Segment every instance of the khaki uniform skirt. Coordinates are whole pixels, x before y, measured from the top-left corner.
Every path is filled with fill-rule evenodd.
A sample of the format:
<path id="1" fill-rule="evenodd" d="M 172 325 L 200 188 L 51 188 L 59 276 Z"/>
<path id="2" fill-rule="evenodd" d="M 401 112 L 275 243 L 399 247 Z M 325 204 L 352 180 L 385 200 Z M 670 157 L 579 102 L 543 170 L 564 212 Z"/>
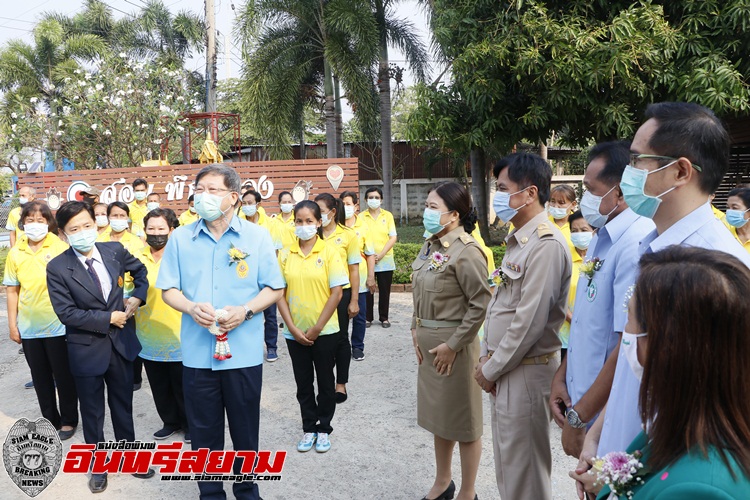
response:
<path id="1" fill-rule="evenodd" d="M 479 356 L 479 340 L 477 336 L 472 343 L 457 353 L 450 375 L 439 375 L 433 365 L 435 356 L 428 351 L 447 341 L 455 331 L 456 327 L 440 328 L 428 328 L 418 325 L 416 331 L 418 344 L 424 359 L 418 368 L 417 403 L 418 425 L 438 436 L 447 440 L 463 442 L 471 442 L 481 438 L 483 430 L 482 401 L 482 390 L 474 379 L 474 369 Z"/>

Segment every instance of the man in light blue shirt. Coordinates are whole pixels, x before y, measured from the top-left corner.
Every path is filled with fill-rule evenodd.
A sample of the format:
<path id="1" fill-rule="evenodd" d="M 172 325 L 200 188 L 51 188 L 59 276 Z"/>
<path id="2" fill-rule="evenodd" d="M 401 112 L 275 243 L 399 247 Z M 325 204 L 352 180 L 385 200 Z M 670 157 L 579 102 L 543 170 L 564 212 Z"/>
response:
<path id="1" fill-rule="evenodd" d="M 750 256 L 720 221 L 715 218 L 706 198 L 718 188 L 728 168 L 730 143 L 728 133 L 716 116 L 708 109 L 699 105 L 684 103 L 659 103 L 649 106 L 646 112 L 646 121 L 637 131 L 631 147 L 631 162 L 623 174 L 621 184 L 627 204 L 636 212 L 653 218 L 656 228 L 641 241 L 639 253 L 655 252 L 672 245 L 694 246 L 728 253 L 738 258 L 750 267 Z M 612 388 L 604 415 L 603 428 L 598 421 L 594 428 L 601 428 L 597 454 L 601 456 L 612 451 L 624 451 L 642 429 L 638 403 L 640 382 L 621 349 L 619 354 Z M 592 439 L 599 432 L 592 429 Z"/>
<path id="2" fill-rule="evenodd" d="M 194 449 L 224 450 L 224 411 L 227 416 L 235 450 L 258 450 L 259 412 L 264 345 L 263 314 L 258 314 L 282 297 L 284 283 L 276 257 L 274 245 L 268 231 L 233 215 L 239 203 L 240 178 L 234 169 L 219 165 L 209 165 L 201 170 L 196 177 L 195 206 L 201 220 L 189 226 L 175 229 L 166 246 L 156 287 L 163 290 L 163 299 L 170 306 L 183 313 L 181 333 L 185 406 Z M 221 333 L 227 333 L 232 356 L 224 360 L 215 356 L 216 337 L 207 330 L 217 321 Z M 259 499 L 257 485 L 251 481 L 233 484 L 233 493 L 237 499 Z M 226 498 L 221 482 L 199 482 L 201 498 Z M 227 312 L 226 316 L 216 321 L 216 312 L 219 308 Z M 239 473 L 242 462 L 237 460 L 234 473 Z"/>
<path id="3" fill-rule="evenodd" d="M 655 227 L 650 219 L 638 215 L 628 208 L 619 189 L 619 181 L 629 160 L 629 141 L 598 143 L 589 154 L 589 162 L 584 178 L 585 193 L 581 201 L 581 208 L 584 216 L 592 227 L 599 228 L 590 245 L 586 258 L 587 262 L 597 258 L 603 263 L 590 280 L 585 274 L 579 278 L 567 355 L 554 377 L 550 395 L 550 406 L 556 422 L 562 429 L 562 443 L 566 454 L 577 458 L 581 453 L 587 428 L 606 403 L 614 374 L 620 336 L 626 321 L 624 303 L 629 287 L 635 280 L 638 261 L 638 245 L 640 240 Z"/>

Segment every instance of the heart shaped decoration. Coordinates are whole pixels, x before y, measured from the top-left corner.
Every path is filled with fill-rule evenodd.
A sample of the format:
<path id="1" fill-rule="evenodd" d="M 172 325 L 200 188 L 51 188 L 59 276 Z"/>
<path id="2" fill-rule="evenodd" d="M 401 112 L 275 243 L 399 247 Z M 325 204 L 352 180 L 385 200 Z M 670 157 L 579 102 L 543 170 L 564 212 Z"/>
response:
<path id="1" fill-rule="evenodd" d="M 342 180 L 344 176 L 344 172 L 342 168 L 338 165 L 330 165 L 326 172 L 326 176 L 334 190 L 337 192 Z"/>

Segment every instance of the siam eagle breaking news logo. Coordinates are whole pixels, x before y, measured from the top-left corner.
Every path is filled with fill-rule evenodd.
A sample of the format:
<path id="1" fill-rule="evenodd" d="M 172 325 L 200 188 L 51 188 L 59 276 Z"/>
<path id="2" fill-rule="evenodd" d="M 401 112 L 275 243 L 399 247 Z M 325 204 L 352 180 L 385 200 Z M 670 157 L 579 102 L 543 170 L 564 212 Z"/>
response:
<path id="1" fill-rule="evenodd" d="M 256 481 L 279 481 L 286 457 L 287 451 L 276 451 L 210 450 L 206 448 L 195 450 L 182 450 L 183 442 L 174 442 L 167 444 L 157 444 L 153 442 L 128 442 L 123 440 L 117 442 L 111 441 L 94 444 L 72 444 L 63 462 L 61 470 L 65 473 L 84 474 L 89 472 L 93 474 L 116 473 L 130 474 L 137 473 L 146 473 L 150 467 L 156 468 L 163 481 L 229 481 L 233 482 Z"/>

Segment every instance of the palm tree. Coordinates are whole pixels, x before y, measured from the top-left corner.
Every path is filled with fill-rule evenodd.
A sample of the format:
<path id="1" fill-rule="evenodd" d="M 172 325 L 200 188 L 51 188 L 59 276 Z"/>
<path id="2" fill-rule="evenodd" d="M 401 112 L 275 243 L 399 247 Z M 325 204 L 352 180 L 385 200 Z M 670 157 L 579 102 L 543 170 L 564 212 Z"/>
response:
<path id="1" fill-rule="evenodd" d="M 241 10 L 235 30 L 242 42 L 246 88 L 245 96 L 257 122 L 257 129 L 269 142 L 269 151 L 273 157 L 290 157 L 291 150 L 288 144 L 290 135 L 299 131 L 305 103 L 314 102 L 321 87 L 323 91 L 328 158 L 337 156 L 336 123 L 336 97 L 334 75 L 340 82 L 361 123 L 372 133 L 377 129 L 377 102 L 373 86 L 374 74 L 372 69 L 377 53 L 377 31 L 368 3 L 363 0 L 249 0 Z"/>
<path id="2" fill-rule="evenodd" d="M 424 45 L 416 34 L 414 25 L 410 21 L 394 18 L 394 6 L 400 0 L 371 0 L 372 8 L 377 26 L 379 39 L 378 82 L 380 101 L 380 122 L 381 144 L 382 176 L 384 185 L 383 194 L 386 209 L 392 212 L 392 192 L 393 178 L 392 171 L 393 163 L 391 118 L 392 114 L 390 81 L 391 77 L 391 68 L 389 62 L 388 50 L 389 46 L 394 46 L 400 49 L 406 57 L 406 61 L 419 81 L 424 81 L 427 74 L 428 56 Z"/>
<path id="3" fill-rule="evenodd" d="M 147 55 L 155 58 L 157 62 L 172 67 L 181 67 L 194 50 L 199 53 L 203 52 L 206 36 L 206 28 L 202 17 L 186 10 L 180 11 L 177 15 L 173 15 L 161 0 L 148 0 L 135 22 L 137 29 L 137 33 L 134 48 L 141 50 Z"/>

